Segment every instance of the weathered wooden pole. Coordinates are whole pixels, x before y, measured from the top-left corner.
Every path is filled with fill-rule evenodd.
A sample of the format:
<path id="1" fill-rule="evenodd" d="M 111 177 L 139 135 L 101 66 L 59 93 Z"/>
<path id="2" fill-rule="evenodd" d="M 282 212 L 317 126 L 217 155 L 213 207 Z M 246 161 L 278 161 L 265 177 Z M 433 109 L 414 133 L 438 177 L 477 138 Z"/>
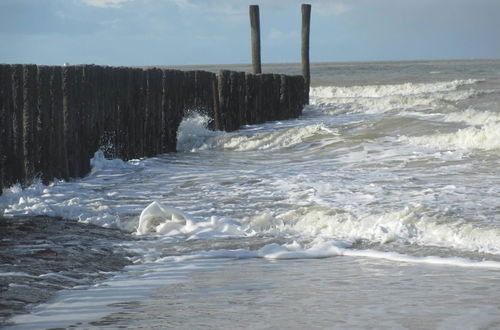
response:
<path id="1" fill-rule="evenodd" d="M 259 9 L 259 5 L 250 5 L 249 10 L 251 29 L 252 60 L 253 73 L 258 74 L 262 73 L 261 64 L 261 55 L 260 32 L 260 26 Z"/>
<path id="2" fill-rule="evenodd" d="M 311 4 L 302 4 L 301 8 L 302 14 L 302 45 L 301 49 L 302 67 L 302 74 L 304 78 L 305 82 L 305 103 L 309 105 L 310 72 L 309 48 L 310 40 L 310 26 L 311 8 Z"/>

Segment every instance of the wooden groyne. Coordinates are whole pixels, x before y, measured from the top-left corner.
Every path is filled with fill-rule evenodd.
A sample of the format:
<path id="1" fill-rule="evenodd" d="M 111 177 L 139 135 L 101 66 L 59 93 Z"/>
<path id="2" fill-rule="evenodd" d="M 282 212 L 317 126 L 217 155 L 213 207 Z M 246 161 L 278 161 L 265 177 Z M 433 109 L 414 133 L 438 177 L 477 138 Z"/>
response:
<path id="1" fill-rule="evenodd" d="M 96 150 L 102 149 L 107 157 L 117 157 L 125 160 L 176 151 L 177 130 L 184 116 L 193 111 L 201 112 L 213 118 L 212 127 L 218 130 L 233 131 L 246 124 L 257 124 L 267 121 L 295 118 L 299 116 L 306 101 L 304 96 L 306 87 L 303 77 L 272 74 L 252 74 L 240 72 L 222 71 L 218 74 L 202 71 L 183 71 L 153 68 L 149 69 L 87 65 L 62 67 L 58 66 L 12 65 L 0 65 L 0 189 L 16 183 L 29 184 L 38 176 L 46 183 L 55 179 L 69 179 L 83 176 L 90 172 L 90 159 Z"/>

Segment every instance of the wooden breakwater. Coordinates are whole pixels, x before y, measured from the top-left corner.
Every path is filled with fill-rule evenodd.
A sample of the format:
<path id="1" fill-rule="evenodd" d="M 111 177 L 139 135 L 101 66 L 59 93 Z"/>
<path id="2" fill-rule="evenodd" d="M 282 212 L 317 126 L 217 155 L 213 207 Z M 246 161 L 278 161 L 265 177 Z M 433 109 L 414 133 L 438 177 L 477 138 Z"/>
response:
<path id="1" fill-rule="evenodd" d="M 102 149 L 108 157 L 117 157 L 125 160 L 176 151 L 177 130 L 184 116 L 193 111 L 203 112 L 212 118 L 212 127 L 218 130 L 233 131 L 244 125 L 299 117 L 306 102 L 304 95 L 305 86 L 303 77 L 272 74 L 252 74 L 240 72 L 222 71 L 218 74 L 202 71 L 183 71 L 153 68 L 149 69 L 87 65 L 62 67 L 58 66 L 12 65 L 0 65 L 0 188 L 8 187 L 15 183 L 30 184 L 36 176 L 47 182 L 57 179 L 69 179 L 86 175 L 90 170 L 90 159 L 96 150 Z"/>

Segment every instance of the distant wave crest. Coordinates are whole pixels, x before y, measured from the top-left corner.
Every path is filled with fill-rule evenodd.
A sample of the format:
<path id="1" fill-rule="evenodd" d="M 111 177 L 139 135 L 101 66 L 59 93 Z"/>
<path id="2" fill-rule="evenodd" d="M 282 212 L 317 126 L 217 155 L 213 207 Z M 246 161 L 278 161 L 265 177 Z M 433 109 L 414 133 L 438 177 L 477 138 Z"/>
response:
<path id="1" fill-rule="evenodd" d="M 371 113 L 382 113 L 394 110 L 423 110 L 436 107 L 438 105 L 446 106 L 447 102 L 454 102 L 467 99 L 472 97 L 478 93 L 474 88 L 462 88 L 460 87 L 473 85 L 481 81 L 473 79 L 457 80 L 444 82 L 426 83 L 412 83 L 377 85 L 355 86 L 344 87 L 334 86 L 324 86 L 311 88 L 310 94 L 311 98 L 311 103 L 328 112 L 345 111 Z"/>

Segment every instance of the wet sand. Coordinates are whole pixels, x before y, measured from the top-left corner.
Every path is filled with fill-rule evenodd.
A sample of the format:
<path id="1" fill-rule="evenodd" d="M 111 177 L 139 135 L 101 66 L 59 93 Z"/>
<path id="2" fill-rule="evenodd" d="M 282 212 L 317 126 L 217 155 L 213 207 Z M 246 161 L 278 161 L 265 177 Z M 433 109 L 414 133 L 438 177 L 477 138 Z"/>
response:
<path id="1" fill-rule="evenodd" d="M 115 229 L 109 229 L 80 223 L 59 218 L 43 217 L 16 217 L 12 218 L 0 217 L 0 326 L 12 315 L 25 312 L 34 304 L 38 304 L 46 301 L 54 295 L 57 291 L 81 285 L 88 285 L 97 280 L 105 278 L 129 264 L 129 253 L 119 244 L 134 238 L 130 235 Z"/>

